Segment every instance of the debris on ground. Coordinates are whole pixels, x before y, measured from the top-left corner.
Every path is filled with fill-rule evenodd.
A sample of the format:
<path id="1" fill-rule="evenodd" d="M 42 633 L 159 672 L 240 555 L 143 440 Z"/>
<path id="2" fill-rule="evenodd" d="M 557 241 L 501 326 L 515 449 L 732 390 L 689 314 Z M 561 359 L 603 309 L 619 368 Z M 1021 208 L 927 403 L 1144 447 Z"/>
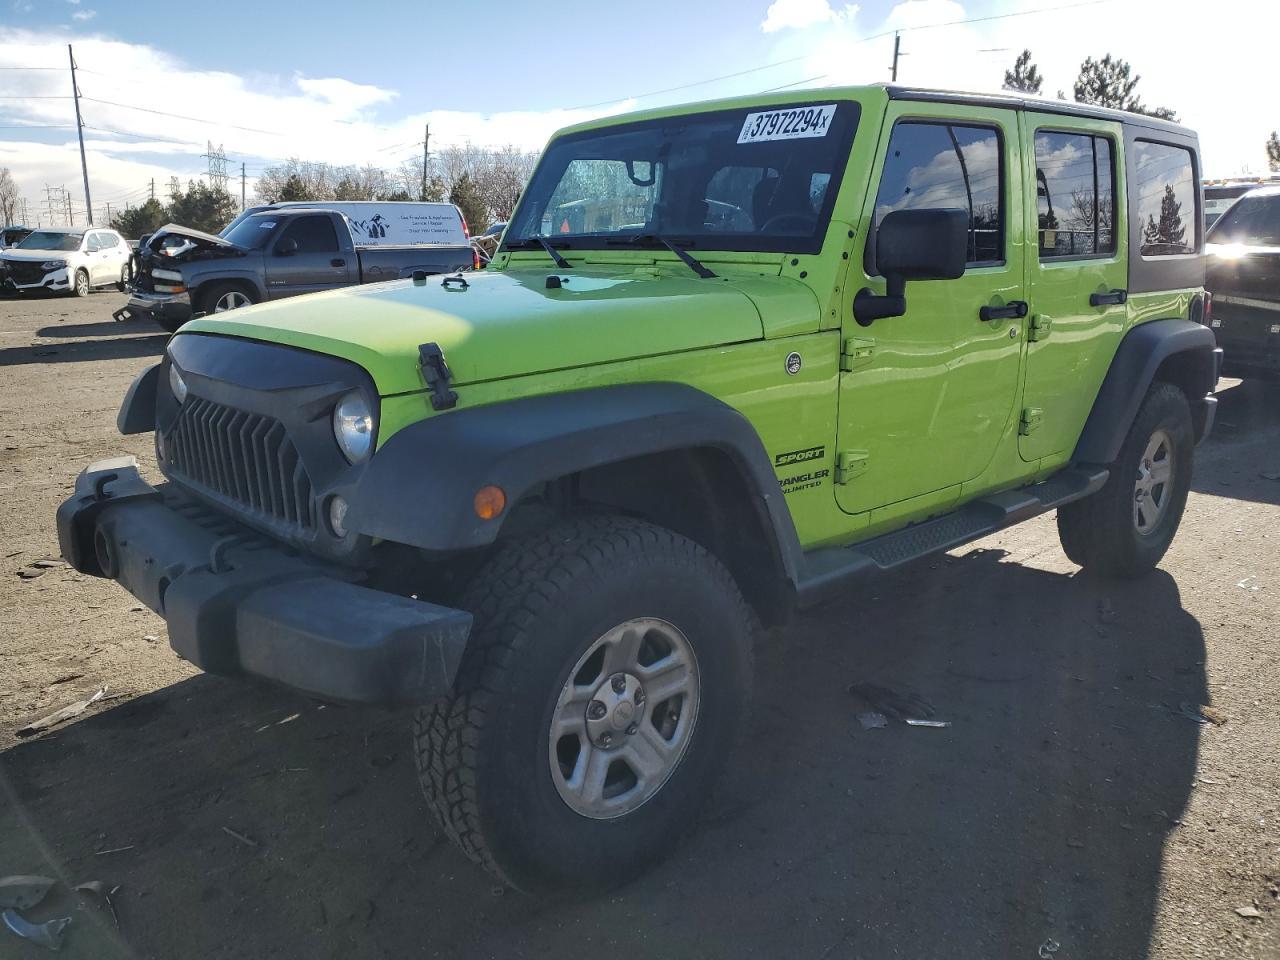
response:
<path id="1" fill-rule="evenodd" d="M 90 880 L 77 885 L 73 888 L 76 892 L 89 894 L 101 900 L 105 905 L 110 913 L 116 928 L 119 929 L 119 919 L 112 898 L 121 888 L 118 884 L 108 889 L 101 880 Z"/>
<path id="2" fill-rule="evenodd" d="M 107 687 L 103 686 L 87 699 L 78 701 L 30 723 L 22 727 L 15 732 L 15 736 L 22 737 L 39 732 L 71 719 L 105 696 Z"/>
<path id="3" fill-rule="evenodd" d="M 1260 476 L 1264 479 L 1275 481 L 1280 481 L 1280 473 L 1267 472 L 1263 472 Z"/>
<path id="4" fill-rule="evenodd" d="M 71 923 L 71 917 L 66 917 L 52 920 L 39 924 L 30 923 L 12 909 L 7 909 L 0 916 L 7 927 L 15 934 L 54 951 L 60 951 L 66 927 Z"/>
<path id="5" fill-rule="evenodd" d="M 932 705 L 914 693 L 908 690 L 898 690 L 870 683 L 853 683 L 848 688 L 849 693 L 864 701 L 876 711 L 891 719 L 905 720 L 909 717 L 916 718 L 931 718 L 935 712 Z"/>
<path id="6" fill-rule="evenodd" d="M 1227 718 L 1220 710 L 1208 705 L 1195 705 L 1184 701 L 1180 702 L 1175 714 L 1182 717 L 1204 725 L 1210 724 L 1220 726 L 1227 722 Z"/>
<path id="7" fill-rule="evenodd" d="M 929 720 L 914 718 L 905 718 L 904 721 L 908 726 L 931 728 L 950 728 L 952 725 L 952 721 Z"/>
<path id="8" fill-rule="evenodd" d="M 1039 946 L 1038 953 L 1038 957 L 1042 960 L 1048 960 L 1060 950 L 1060 943 L 1052 938 L 1048 938 Z"/>
<path id="9" fill-rule="evenodd" d="M 99 856 L 121 852 L 123 852 L 134 849 L 135 845 L 130 844 L 130 845 L 113 848 L 104 850 L 96 851 L 95 854 Z"/>
<path id="10" fill-rule="evenodd" d="M 64 560 L 53 558 L 42 558 L 31 562 L 28 566 L 37 569 L 54 569 L 68 567 L 68 563 Z"/>
<path id="11" fill-rule="evenodd" d="M 32 875 L 13 875 L 0 878 L 0 908 L 8 908 L 27 909 L 41 902 L 55 881 L 47 877 Z"/>
<path id="12" fill-rule="evenodd" d="M 884 714 L 873 711 L 858 713 L 857 719 L 863 729 L 878 729 L 887 727 L 888 721 Z"/>
<path id="13" fill-rule="evenodd" d="M 1259 590 L 1259 586 L 1255 584 L 1250 585 L 1250 581 L 1257 580 L 1256 575 L 1250 575 L 1237 582 L 1236 585 L 1239 588 L 1249 590 L 1252 592 L 1256 592 Z"/>
<path id="14" fill-rule="evenodd" d="M 226 826 L 221 827 L 223 832 L 242 843 L 252 848 L 257 848 L 259 845 L 257 841 Z"/>
<path id="15" fill-rule="evenodd" d="M 17 571 L 17 576 L 24 580 L 30 581 L 41 577 L 48 573 L 48 569 L 42 569 L 24 568 Z"/>
<path id="16" fill-rule="evenodd" d="M 1118 618 L 1118 614 L 1114 607 L 1109 599 L 1105 597 L 1099 600 L 1098 607 L 1098 621 L 1103 624 L 1111 624 L 1116 622 Z"/>
<path id="17" fill-rule="evenodd" d="M 1242 917 L 1252 919 L 1257 918 L 1261 918 L 1264 914 L 1256 907 L 1251 905 L 1235 908 L 1235 912 Z"/>

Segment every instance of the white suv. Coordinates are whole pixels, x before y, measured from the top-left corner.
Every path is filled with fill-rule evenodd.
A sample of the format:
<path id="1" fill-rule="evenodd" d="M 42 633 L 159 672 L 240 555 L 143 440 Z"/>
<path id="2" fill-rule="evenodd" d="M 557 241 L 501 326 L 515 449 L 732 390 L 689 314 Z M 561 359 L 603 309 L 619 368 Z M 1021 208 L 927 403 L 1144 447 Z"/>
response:
<path id="1" fill-rule="evenodd" d="M 0 287 L 18 291 L 41 290 L 71 292 L 78 296 L 86 296 L 95 287 L 114 285 L 123 292 L 130 275 L 131 250 L 126 241 L 113 229 L 46 228 L 36 230 L 14 247 L 0 251 Z"/>

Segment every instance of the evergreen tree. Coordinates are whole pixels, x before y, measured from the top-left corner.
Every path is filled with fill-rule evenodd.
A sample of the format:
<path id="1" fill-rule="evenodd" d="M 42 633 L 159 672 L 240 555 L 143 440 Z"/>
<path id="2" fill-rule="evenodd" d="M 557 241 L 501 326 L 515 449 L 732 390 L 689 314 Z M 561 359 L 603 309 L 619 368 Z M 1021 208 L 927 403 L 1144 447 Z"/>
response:
<path id="1" fill-rule="evenodd" d="M 1133 73 L 1129 62 L 1107 54 L 1099 62 L 1088 56 L 1082 64 L 1073 91 L 1076 102 L 1112 108 L 1174 121 L 1178 120 L 1177 113 L 1167 108 L 1147 108 L 1136 94 L 1135 89 L 1141 77 Z"/>
<path id="2" fill-rule="evenodd" d="M 169 221 L 168 212 L 158 200 L 151 198 L 141 205 L 117 212 L 109 225 L 128 239 L 137 239 L 146 234 L 150 234 Z"/>
<path id="3" fill-rule="evenodd" d="M 1266 150 L 1269 169 L 1273 172 L 1280 172 L 1280 135 L 1274 130 L 1266 142 Z"/>
<path id="4" fill-rule="evenodd" d="M 1003 87 L 1008 90 L 1024 92 L 1034 95 L 1040 95 L 1043 82 L 1043 78 L 1038 69 L 1037 65 L 1031 62 L 1031 53 L 1029 49 L 1025 49 L 1017 56 L 1013 69 L 1005 71 Z"/>
<path id="5" fill-rule="evenodd" d="M 464 172 L 454 183 L 448 195 L 448 201 L 456 205 L 461 211 L 471 232 L 477 235 L 489 226 L 486 205 L 470 175 Z"/>

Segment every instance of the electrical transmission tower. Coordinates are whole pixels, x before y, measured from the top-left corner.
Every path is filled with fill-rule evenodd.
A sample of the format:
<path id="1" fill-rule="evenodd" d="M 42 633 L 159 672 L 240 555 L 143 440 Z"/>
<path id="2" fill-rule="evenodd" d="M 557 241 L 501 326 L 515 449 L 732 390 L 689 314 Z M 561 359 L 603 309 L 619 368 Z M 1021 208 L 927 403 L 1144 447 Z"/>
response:
<path id="1" fill-rule="evenodd" d="M 46 198 L 44 206 L 50 226 L 70 225 L 69 209 L 68 204 L 69 198 L 64 187 L 50 187 L 47 183 L 45 187 Z"/>
<path id="2" fill-rule="evenodd" d="M 215 149 L 211 141 L 208 141 L 207 152 L 204 156 L 208 162 L 208 179 L 211 187 L 221 193 L 227 193 L 228 176 L 225 150 L 222 145 Z"/>

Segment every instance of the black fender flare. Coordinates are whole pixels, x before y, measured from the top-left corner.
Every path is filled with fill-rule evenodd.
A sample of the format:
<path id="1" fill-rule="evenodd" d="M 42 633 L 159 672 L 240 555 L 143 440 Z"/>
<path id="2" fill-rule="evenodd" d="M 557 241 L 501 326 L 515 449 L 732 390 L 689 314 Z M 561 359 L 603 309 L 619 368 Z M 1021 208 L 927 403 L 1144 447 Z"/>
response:
<path id="1" fill-rule="evenodd" d="M 1179 357 L 1179 383 L 1191 401 L 1200 440 L 1211 424 L 1211 415 L 1195 407 L 1211 406 L 1214 401 L 1211 395 L 1216 385 L 1220 353 L 1211 330 L 1203 325 L 1182 318 L 1168 318 L 1141 323 L 1129 330 L 1118 346 L 1076 447 L 1073 459 L 1076 463 L 1109 464 L 1115 460 L 1142 401 L 1162 365 L 1171 358 Z"/>
<path id="2" fill-rule="evenodd" d="M 697 448 L 714 448 L 727 454 L 746 480 L 766 530 L 771 532 L 782 571 L 796 583 L 802 555 L 795 527 L 766 450 L 752 425 L 740 412 L 717 398 L 684 384 L 659 382 L 601 387 L 525 398 L 439 414 L 401 429 L 383 444 L 368 462 L 349 499 L 347 527 L 366 535 L 440 552 L 481 547 L 493 543 L 511 506 L 542 483 L 592 468 L 644 455 Z M 488 485 L 499 486 L 507 496 L 508 511 L 491 521 L 480 520 L 473 508 L 475 492 Z"/>
<path id="3" fill-rule="evenodd" d="M 156 363 L 139 373 L 128 388 L 117 416 L 117 430 L 123 435 L 139 434 L 155 431 L 156 396 L 160 373 L 163 363 Z"/>

